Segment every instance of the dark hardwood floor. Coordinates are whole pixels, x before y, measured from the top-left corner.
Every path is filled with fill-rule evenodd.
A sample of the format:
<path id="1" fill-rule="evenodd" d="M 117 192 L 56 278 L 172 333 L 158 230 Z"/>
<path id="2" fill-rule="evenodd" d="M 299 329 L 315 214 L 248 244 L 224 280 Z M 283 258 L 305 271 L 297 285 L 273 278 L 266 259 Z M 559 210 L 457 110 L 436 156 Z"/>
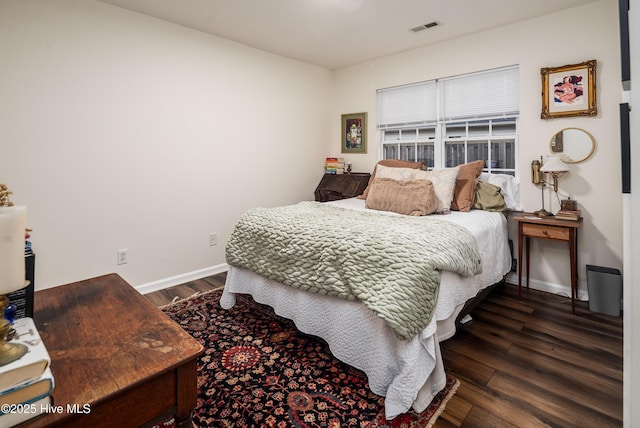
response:
<path id="1" fill-rule="evenodd" d="M 226 279 L 226 272 L 224 272 L 219 274 L 190 282 L 161 290 L 146 294 L 145 295 L 153 304 L 159 307 L 166 305 L 177 299 L 184 299 L 197 293 L 209 291 L 224 286 Z"/>
<path id="2" fill-rule="evenodd" d="M 589 312 L 587 302 L 578 302 L 575 316 L 571 314 L 571 303 L 569 298 L 531 290 L 524 290 L 521 302 L 517 297 L 517 286 L 507 284 L 498 288 L 472 312 L 473 321 L 454 336 L 441 344 L 446 370 L 462 382 L 459 389 L 435 424 L 434 428 L 461 427 L 602 427 L 622 427 L 623 401 L 622 318 Z M 225 273 L 145 295 L 157 306 L 168 304 L 175 298 L 185 298 L 195 293 L 223 286 L 226 277 Z"/>

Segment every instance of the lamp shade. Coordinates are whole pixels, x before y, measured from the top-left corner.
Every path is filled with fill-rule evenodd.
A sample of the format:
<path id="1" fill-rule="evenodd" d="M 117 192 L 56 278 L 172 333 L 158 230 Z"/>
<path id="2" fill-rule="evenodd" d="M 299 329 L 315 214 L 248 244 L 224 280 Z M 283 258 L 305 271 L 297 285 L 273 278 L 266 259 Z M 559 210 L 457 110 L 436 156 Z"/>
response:
<path id="1" fill-rule="evenodd" d="M 546 161 L 540 169 L 541 172 L 554 173 L 560 173 L 570 171 L 567 165 L 562 161 L 560 157 L 556 156 L 549 156 Z"/>
<path id="2" fill-rule="evenodd" d="M 14 206 L 10 207 L 0 207 L 0 295 L 9 293 L 25 287 L 25 261 L 24 256 L 26 213 L 26 207 L 22 206 Z"/>

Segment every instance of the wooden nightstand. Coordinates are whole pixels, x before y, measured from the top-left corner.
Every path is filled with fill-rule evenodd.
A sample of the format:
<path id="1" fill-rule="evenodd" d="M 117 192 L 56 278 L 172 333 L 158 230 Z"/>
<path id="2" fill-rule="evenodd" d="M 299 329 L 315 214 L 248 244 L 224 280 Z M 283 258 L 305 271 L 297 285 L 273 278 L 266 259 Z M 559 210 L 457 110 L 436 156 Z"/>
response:
<path id="1" fill-rule="evenodd" d="M 351 173 L 347 174 L 324 174 L 320 182 L 315 191 L 315 201 L 324 202 L 355 197 L 361 195 L 367 187 L 370 177 L 370 173 Z"/>
<path id="2" fill-rule="evenodd" d="M 530 256 L 530 238 L 537 238 L 562 241 L 569 243 L 571 271 L 571 295 L 572 313 L 575 314 L 575 301 L 577 297 L 578 283 L 578 262 L 577 258 L 578 250 L 578 230 L 582 223 L 582 218 L 577 221 L 565 220 L 559 220 L 552 217 L 537 217 L 532 214 L 524 214 L 513 217 L 514 220 L 518 222 L 518 292 L 519 298 L 521 298 L 523 254 L 523 240 L 526 248 L 526 274 L 527 288 L 529 288 Z"/>

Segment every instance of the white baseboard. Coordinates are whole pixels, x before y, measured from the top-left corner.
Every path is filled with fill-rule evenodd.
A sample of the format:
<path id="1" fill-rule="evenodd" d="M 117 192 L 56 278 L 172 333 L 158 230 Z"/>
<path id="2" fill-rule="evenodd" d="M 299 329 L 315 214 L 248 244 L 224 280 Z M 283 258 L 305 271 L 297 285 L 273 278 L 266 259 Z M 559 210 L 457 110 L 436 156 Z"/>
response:
<path id="1" fill-rule="evenodd" d="M 140 285 L 134 288 L 142 294 L 147 294 L 156 291 L 162 290 L 167 288 L 228 271 L 229 265 L 225 263 L 219 265 L 213 266 L 160 280 Z M 530 288 L 554 294 L 563 295 L 570 298 L 571 292 L 570 287 L 562 284 L 557 284 L 531 279 L 530 282 Z M 585 283 L 584 287 L 580 286 L 578 293 L 578 300 L 587 301 L 588 297 Z M 509 284 L 518 284 L 518 277 L 516 273 L 512 272 L 507 275 L 506 280 Z"/>
<path id="2" fill-rule="evenodd" d="M 142 294 L 146 294 L 199 279 L 228 271 L 229 266 L 225 263 L 224 264 L 213 266 L 160 280 L 136 286 L 136 290 Z"/>
<path id="3" fill-rule="evenodd" d="M 530 279 L 529 285 L 531 289 L 542 291 L 554 294 L 562 295 L 570 298 L 571 294 L 571 289 L 570 285 L 557 284 L 533 279 Z M 586 282 L 583 285 L 581 280 L 578 289 L 578 300 L 583 301 L 588 301 L 588 296 Z M 513 272 L 506 276 L 506 281 L 511 284 L 518 284 L 518 274 Z M 523 288 L 525 286 L 526 281 L 523 274 Z"/>

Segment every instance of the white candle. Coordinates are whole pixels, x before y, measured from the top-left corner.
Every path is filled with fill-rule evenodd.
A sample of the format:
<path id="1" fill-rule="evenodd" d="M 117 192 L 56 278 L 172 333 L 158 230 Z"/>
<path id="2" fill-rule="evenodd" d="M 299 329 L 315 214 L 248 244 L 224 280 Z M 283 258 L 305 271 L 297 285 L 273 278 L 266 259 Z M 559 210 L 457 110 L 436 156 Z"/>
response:
<path id="1" fill-rule="evenodd" d="M 26 207 L 22 206 L 15 206 L 11 207 L 0 207 L 0 294 L 6 294 L 21 288 L 25 287 L 25 265 L 24 252 L 25 238 L 26 216 Z"/>

